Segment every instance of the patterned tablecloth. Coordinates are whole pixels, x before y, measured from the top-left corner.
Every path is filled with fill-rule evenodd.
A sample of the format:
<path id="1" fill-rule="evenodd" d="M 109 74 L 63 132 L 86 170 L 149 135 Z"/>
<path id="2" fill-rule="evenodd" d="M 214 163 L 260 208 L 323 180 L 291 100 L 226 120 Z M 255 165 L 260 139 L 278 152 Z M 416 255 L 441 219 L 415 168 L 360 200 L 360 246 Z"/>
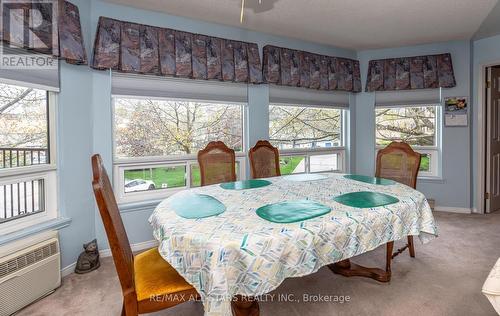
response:
<path id="1" fill-rule="evenodd" d="M 367 252 L 389 241 L 402 239 L 409 235 L 418 235 L 423 244 L 437 236 L 437 228 L 430 208 L 423 194 L 403 184 L 377 185 L 347 179 L 339 174 L 329 174 L 327 179 L 303 182 L 291 181 L 284 177 L 268 178 L 273 184 L 262 188 L 243 190 L 226 190 L 217 185 L 196 188 L 173 194 L 177 197 L 184 194 L 199 193 L 213 196 L 224 204 L 228 210 L 218 216 L 201 219 L 186 219 L 177 215 L 169 205 L 170 197 L 160 203 L 149 219 L 154 231 L 154 236 L 159 242 L 159 252 L 201 295 L 206 315 L 231 315 L 230 299 L 233 295 L 256 296 L 265 294 L 278 287 L 285 278 L 304 276 L 315 272 L 323 266 Z M 256 216 L 256 209 L 267 204 L 302 199 L 309 199 L 330 206 L 333 210 L 326 215 L 301 222 L 285 224 L 272 223 Z M 397 197 L 400 201 L 394 204 L 375 208 L 357 209 L 337 203 L 331 199 L 341 194 L 357 191 L 376 191 Z"/>

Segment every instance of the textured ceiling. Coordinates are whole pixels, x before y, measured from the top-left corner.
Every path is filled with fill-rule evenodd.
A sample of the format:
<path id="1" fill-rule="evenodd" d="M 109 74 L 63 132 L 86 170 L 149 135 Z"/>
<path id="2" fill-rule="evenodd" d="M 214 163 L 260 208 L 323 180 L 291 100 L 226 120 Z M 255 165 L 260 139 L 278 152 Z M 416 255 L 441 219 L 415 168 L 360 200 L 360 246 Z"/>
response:
<path id="1" fill-rule="evenodd" d="M 272 34 L 291 37 L 330 45 L 358 50 L 401 46 L 471 38 L 499 0 L 314 0 L 310 1 L 288 0 L 262 0 L 262 5 L 256 0 L 246 0 L 245 21 L 241 25 L 239 21 L 239 12 L 241 0 L 104 0 L 110 2 L 223 24 L 230 25 Z"/>

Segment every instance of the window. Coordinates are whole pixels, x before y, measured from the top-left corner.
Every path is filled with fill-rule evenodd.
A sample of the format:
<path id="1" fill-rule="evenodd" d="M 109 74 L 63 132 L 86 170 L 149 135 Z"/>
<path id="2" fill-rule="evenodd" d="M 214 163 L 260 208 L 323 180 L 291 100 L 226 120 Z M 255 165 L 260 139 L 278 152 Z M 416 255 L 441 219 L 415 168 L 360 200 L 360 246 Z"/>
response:
<path id="1" fill-rule="evenodd" d="M 200 185 L 200 175 L 197 160 L 197 152 L 213 140 L 221 140 L 237 153 L 237 175 L 243 172 L 240 167 L 245 158 L 243 139 L 244 105 L 239 103 L 208 102 L 177 99 L 155 98 L 115 97 L 113 99 L 114 106 L 115 174 L 119 189 L 118 195 L 121 202 L 135 201 L 151 197 L 166 195 L 173 191 Z"/>
<path id="2" fill-rule="evenodd" d="M 3 233 L 21 223 L 32 223 L 36 220 L 55 216 L 56 212 L 55 194 L 56 188 L 54 150 L 53 146 L 54 132 L 52 128 L 54 109 L 52 93 L 44 90 L 0 82 L 0 223 Z"/>
<path id="3" fill-rule="evenodd" d="M 376 129 L 376 143 L 377 149 L 384 147 L 393 141 L 403 141 L 411 145 L 414 150 L 422 154 L 419 176 L 439 176 L 440 166 L 440 121 L 441 111 L 439 105 L 422 105 L 420 106 L 380 107 L 376 107 L 375 111 Z"/>
<path id="4" fill-rule="evenodd" d="M 269 111 L 269 135 L 271 143 L 280 149 L 280 169 L 282 174 L 313 172 L 344 171 L 344 144 L 343 131 L 345 111 L 337 108 L 300 106 L 293 105 L 271 104 Z"/>

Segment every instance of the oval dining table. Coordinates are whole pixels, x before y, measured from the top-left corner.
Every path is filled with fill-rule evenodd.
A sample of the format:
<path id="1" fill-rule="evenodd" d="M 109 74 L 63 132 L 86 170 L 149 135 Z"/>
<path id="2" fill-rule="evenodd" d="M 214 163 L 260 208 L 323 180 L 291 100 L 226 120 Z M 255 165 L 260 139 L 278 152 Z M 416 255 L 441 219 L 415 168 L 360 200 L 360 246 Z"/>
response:
<path id="1" fill-rule="evenodd" d="M 344 270 L 349 268 L 349 259 L 393 241 L 405 238 L 409 235 L 418 236 L 423 244 L 437 237 L 437 227 L 427 200 L 423 194 L 405 185 L 390 181 L 362 181 L 335 173 L 283 176 L 264 179 L 269 183 L 254 188 L 243 185 L 219 184 L 188 189 L 176 193 L 161 202 L 154 211 L 149 220 L 162 257 L 200 293 L 206 315 L 259 315 L 257 298 L 275 289 L 287 278 L 304 276 L 314 273 L 324 266 L 328 266 L 335 272 L 349 276 Z M 320 216 L 292 222 L 274 222 L 261 215 L 260 208 L 295 201 L 310 201 L 328 207 L 329 211 Z M 360 199 L 349 199 L 356 207 L 343 202 L 342 198 L 354 192 L 373 192 L 393 198 L 388 204 L 377 206 L 359 204 Z M 357 274 L 375 278 L 386 271 L 367 267 L 364 272 Z M 191 206 L 196 210 L 188 217 L 178 210 Z M 207 216 L 204 207 L 218 211 L 212 216 Z M 204 217 L 195 217 L 198 209 Z M 217 203 L 204 202 L 200 197 Z"/>

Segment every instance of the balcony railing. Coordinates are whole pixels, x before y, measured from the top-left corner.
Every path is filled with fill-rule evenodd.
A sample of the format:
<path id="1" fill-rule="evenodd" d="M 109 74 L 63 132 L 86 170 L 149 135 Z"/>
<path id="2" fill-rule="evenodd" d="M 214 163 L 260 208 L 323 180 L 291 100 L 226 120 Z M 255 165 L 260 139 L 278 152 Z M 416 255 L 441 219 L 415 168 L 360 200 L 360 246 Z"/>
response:
<path id="1" fill-rule="evenodd" d="M 0 224 L 4 222 L 31 215 L 43 212 L 45 211 L 45 190 L 44 188 L 45 184 L 44 179 L 34 179 L 32 180 L 0 185 Z"/>
<path id="2" fill-rule="evenodd" d="M 27 166 L 45 164 L 49 163 L 49 157 L 47 148 L 0 148 L 0 169 L 5 168 L 10 168 Z"/>

